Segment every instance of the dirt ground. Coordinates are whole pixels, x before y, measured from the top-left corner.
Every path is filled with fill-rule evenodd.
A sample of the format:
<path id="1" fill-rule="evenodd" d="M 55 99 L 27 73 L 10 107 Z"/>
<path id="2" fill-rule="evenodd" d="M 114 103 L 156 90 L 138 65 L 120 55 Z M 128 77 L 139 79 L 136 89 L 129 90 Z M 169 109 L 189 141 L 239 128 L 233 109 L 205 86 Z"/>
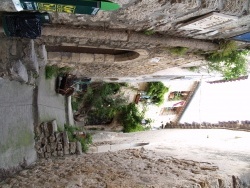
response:
<path id="1" fill-rule="evenodd" d="M 43 160 L 38 162 L 37 165 L 21 172 L 19 174 L 12 178 L 7 179 L 4 183 L 0 184 L 0 188 L 15 187 L 23 188 L 30 187 L 66 187 L 103 188 L 139 188 L 148 187 L 153 188 L 173 187 L 177 188 L 184 187 L 202 188 L 211 187 L 226 187 L 224 188 L 233 187 L 233 179 L 238 180 L 231 176 L 220 175 L 218 172 L 218 168 L 209 163 L 201 163 L 193 161 L 181 160 L 148 150 L 143 149 L 122 150 L 124 151 L 91 154 L 87 154 L 82 156 L 72 156 L 55 160 Z"/>

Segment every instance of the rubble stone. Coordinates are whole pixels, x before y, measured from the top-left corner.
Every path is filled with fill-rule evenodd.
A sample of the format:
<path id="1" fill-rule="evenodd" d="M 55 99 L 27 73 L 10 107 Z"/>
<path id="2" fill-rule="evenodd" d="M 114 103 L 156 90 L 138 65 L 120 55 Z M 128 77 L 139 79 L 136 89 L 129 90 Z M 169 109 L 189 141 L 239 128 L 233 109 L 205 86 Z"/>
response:
<path id="1" fill-rule="evenodd" d="M 70 150 L 70 154 L 75 154 L 76 152 L 76 142 L 70 142 L 69 145 Z"/>

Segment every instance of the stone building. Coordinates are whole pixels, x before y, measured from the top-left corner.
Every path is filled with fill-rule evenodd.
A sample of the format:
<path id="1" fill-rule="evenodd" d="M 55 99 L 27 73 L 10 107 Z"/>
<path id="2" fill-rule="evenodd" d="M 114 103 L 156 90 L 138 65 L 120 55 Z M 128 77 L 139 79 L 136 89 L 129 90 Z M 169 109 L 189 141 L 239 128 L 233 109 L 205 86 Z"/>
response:
<path id="1" fill-rule="evenodd" d="M 218 46 L 210 40 L 219 39 L 228 39 L 233 36 L 246 32 L 249 25 L 249 2 L 244 0 L 235 0 L 231 1 L 221 0 L 189 0 L 167 1 L 162 0 L 157 2 L 152 0 L 132 1 L 115 0 L 113 1 L 121 5 L 121 10 L 110 12 L 99 11 L 96 16 L 68 14 L 62 13 L 50 13 L 52 24 L 43 26 L 42 36 L 34 41 L 37 46 L 45 45 L 48 55 L 48 62 L 50 65 L 55 64 L 62 66 L 74 67 L 75 71 L 72 71 L 79 76 L 87 76 L 101 80 L 105 79 L 110 81 L 118 80 L 123 77 L 135 80 L 139 75 L 141 80 L 145 78 L 150 79 L 157 78 L 157 72 L 171 68 L 184 66 L 191 63 L 201 65 L 205 63 L 203 58 L 189 53 L 181 57 L 171 54 L 168 49 L 172 47 L 188 47 L 190 52 L 202 50 L 205 51 L 217 50 Z M 13 11 L 14 9 L 10 2 L 4 2 L 0 10 L 9 11 Z"/>

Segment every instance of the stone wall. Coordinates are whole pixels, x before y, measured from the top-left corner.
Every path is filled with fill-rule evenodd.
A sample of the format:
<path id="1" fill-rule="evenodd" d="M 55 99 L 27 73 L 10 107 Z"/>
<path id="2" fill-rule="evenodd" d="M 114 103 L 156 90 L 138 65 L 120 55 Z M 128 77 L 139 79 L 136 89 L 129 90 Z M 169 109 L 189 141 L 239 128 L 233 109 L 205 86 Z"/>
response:
<path id="1" fill-rule="evenodd" d="M 35 80 L 39 73 L 39 67 L 46 65 L 46 51 L 44 45 L 37 45 L 33 40 L 13 38 L 7 38 L 0 35 L 0 77 L 25 83 L 31 84 L 35 84 Z"/>
<path id="2" fill-rule="evenodd" d="M 59 131 L 58 130 L 57 124 L 55 120 L 54 120 L 50 122 L 44 122 L 38 126 L 37 127 L 35 131 L 36 132 L 36 136 L 35 140 L 36 140 L 35 148 L 37 152 L 39 158 L 47 158 L 45 159 L 52 157 L 61 157 L 65 155 L 74 154 L 82 154 L 82 150 L 81 143 L 77 141 L 78 142 L 70 142 L 66 131 L 61 132 Z"/>
<path id="3" fill-rule="evenodd" d="M 56 64 L 60 66 L 67 66 L 75 68 L 74 74 L 80 76 L 97 77 L 101 78 L 106 77 L 135 77 L 143 75 L 150 75 L 158 71 L 174 67 L 179 67 L 192 62 L 200 62 L 204 61 L 204 58 L 196 55 L 189 54 L 181 56 L 171 54 L 167 47 L 172 46 L 181 46 L 185 43 L 185 45 L 190 45 L 183 39 L 176 40 L 172 38 L 166 38 L 148 37 L 144 35 L 137 35 L 138 38 L 130 36 L 129 41 L 121 41 L 114 39 L 107 39 L 91 38 L 90 36 L 84 35 L 85 38 L 80 38 L 67 36 L 65 31 L 60 32 L 60 27 L 57 32 L 63 36 L 49 36 L 49 32 L 48 31 L 48 36 L 44 36 L 36 41 L 39 44 L 45 43 L 46 46 L 71 47 L 98 48 L 103 49 L 128 50 L 140 54 L 139 58 L 132 59 L 122 57 L 118 62 L 116 57 L 100 54 L 83 54 L 60 52 L 59 48 L 57 53 L 49 53 L 49 64 Z M 217 46 L 211 43 L 197 40 L 192 40 L 190 41 L 193 50 L 201 48 L 208 50 L 216 49 Z M 56 34 L 56 30 L 53 30 L 53 33 L 50 33 L 52 35 Z M 112 31 L 102 33 L 105 37 L 105 33 L 112 33 Z M 92 33 L 95 33 L 94 29 Z"/>

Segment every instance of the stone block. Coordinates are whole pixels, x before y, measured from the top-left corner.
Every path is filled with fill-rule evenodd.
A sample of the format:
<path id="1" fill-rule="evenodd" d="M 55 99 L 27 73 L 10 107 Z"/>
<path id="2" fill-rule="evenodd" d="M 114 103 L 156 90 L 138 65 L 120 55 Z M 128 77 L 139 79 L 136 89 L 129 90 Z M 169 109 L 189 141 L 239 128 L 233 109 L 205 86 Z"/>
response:
<path id="1" fill-rule="evenodd" d="M 80 53 L 80 62 L 83 63 L 90 63 L 94 62 L 94 55 L 92 54 L 84 53 Z"/>
<path id="2" fill-rule="evenodd" d="M 65 130 L 63 133 L 63 144 L 65 145 L 69 144 L 69 141 L 68 134 Z"/>
<path id="3" fill-rule="evenodd" d="M 78 140 L 76 143 L 76 154 L 81 155 L 82 155 L 82 146 L 80 142 Z"/>
<path id="4" fill-rule="evenodd" d="M 44 156 L 46 159 L 51 157 L 51 153 L 47 152 L 46 153 L 45 151 Z"/>
<path id="5" fill-rule="evenodd" d="M 64 42 L 60 45 L 65 46 L 77 46 L 77 44 L 75 43 L 68 43 Z"/>
<path id="6" fill-rule="evenodd" d="M 24 82 L 28 82 L 28 74 L 27 69 L 24 65 L 19 59 L 18 61 L 16 61 L 11 63 L 10 74 L 12 78 L 13 79 L 17 81 Z"/>
<path id="7" fill-rule="evenodd" d="M 104 54 L 94 54 L 94 62 L 100 63 L 104 63 L 105 59 L 105 58 Z"/>
<path id="8" fill-rule="evenodd" d="M 76 142 L 70 142 L 69 144 L 70 154 L 75 154 L 76 152 Z"/>
<path id="9" fill-rule="evenodd" d="M 61 54 L 62 61 L 66 62 L 70 62 L 72 58 L 71 54 L 72 55 L 73 54 L 69 52 L 65 52 Z"/>
<path id="10" fill-rule="evenodd" d="M 68 155 L 70 153 L 69 148 L 69 144 L 65 144 L 63 149 L 64 151 L 64 155 Z"/>
<path id="11" fill-rule="evenodd" d="M 57 146 L 57 150 L 60 151 L 63 149 L 63 145 L 60 143 L 58 143 Z"/>
<path id="12" fill-rule="evenodd" d="M 10 54 L 14 56 L 17 55 L 17 41 L 15 40 L 13 40 L 11 44 L 10 50 Z"/>
<path id="13" fill-rule="evenodd" d="M 51 148 L 50 145 L 46 145 L 46 152 L 50 153 L 51 152 Z"/>
<path id="14" fill-rule="evenodd" d="M 56 141 L 58 143 L 62 143 L 62 133 L 55 133 Z"/>
<path id="15" fill-rule="evenodd" d="M 113 55 L 106 54 L 105 57 L 105 63 L 113 63 L 115 59 L 115 56 Z"/>
<path id="16" fill-rule="evenodd" d="M 51 135 L 58 131 L 58 128 L 56 120 L 54 120 L 52 121 L 48 123 L 47 122 L 48 129 L 50 133 L 50 135 Z"/>
<path id="17" fill-rule="evenodd" d="M 22 57 L 23 55 L 23 61 L 25 64 L 28 70 L 31 70 L 38 74 L 39 74 L 39 67 L 38 63 L 37 56 L 35 48 L 34 40 L 30 40 L 29 43 L 23 43 L 23 52 Z"/>
<path id="18" fill-rule="evenodd" d="M 55 157 L 59 156 L 56 154 L 59 152 L 55 151 L 54 151 L 50 154 L 54 157 Z"/>
<path id="19" fill-rule="evenodd" d="M 57 154 L 59 157 L 63 157 L 64 155 L 63 151 L 58 151 Z"/>
<path id="20" fill-rule="evenodd" d="M 57 148 L 57 143 L 53 142 L 55 143 L 51 143 L 50 145 L 51 149 L 52 152 L 56 150 Z"/>
<path id="21" fill-rule="evenodd" d="M 56 141 L 55 136 L 54 135 L 50 135 L 52 136 L 48 136 L 50 137 L 48 138 L 50 143 L 52 143 Z"/>
<path id="22" fill-rule="evenodd" d="M 41 145 L 45 146 L 46 144 L 47 146 L 48 141 L 46 137 L 43 137 L 41 140 Z"/>
<path id="23" fill-rule="evenodd" d="M 72 62 L 79 62 L 80 60 L 80 53 L 72 53 Z"/>
<path id="24" fill-rule="evenodd" d="M 47 57 L 48 60 L 61 61 L 62 59 L 61 53 L 59 52 L 48 52 Z"/>

